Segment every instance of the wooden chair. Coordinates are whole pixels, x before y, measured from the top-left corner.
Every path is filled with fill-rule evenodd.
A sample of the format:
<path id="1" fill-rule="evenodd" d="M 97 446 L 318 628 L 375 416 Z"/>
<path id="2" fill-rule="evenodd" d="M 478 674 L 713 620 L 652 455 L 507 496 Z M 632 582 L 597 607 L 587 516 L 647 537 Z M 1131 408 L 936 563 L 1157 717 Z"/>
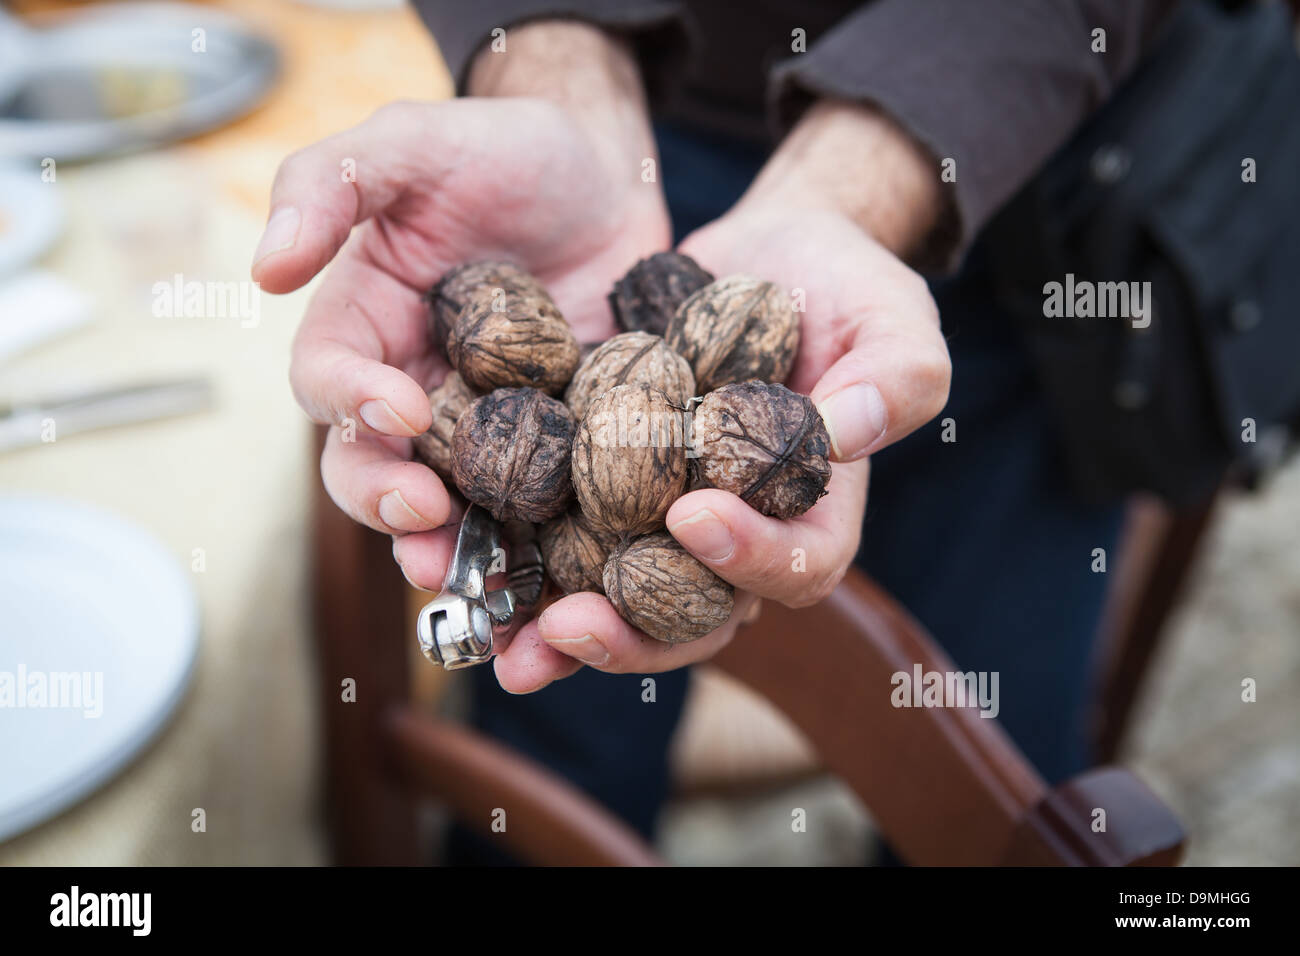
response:
<path id="1" fill-rule="evenodd" d="M 890 675 L 919 663 L 925 672 L 955 669 L 922 628 L 879 588 L 855 571 L 823 604 L 796 612 L 768 602 L 758 622 L 745 628 L 714 663 L 769 699 L 809 736 L 826 768 L 840 777 L 861 799 L 901 858 L 918 865 L 1172 865 L 1182 852 L 1183 832 L 1172 812 L 1128 770 L 1103 766 L 1050 790 L 1001 729 L 974 709 L 894 708 L 889 701 Z M 416 819 L 421 800 L 437 801 L 467 823 L 489 833 L 492 807 L 507 808 L 508 830 L 498 836 L 521 860 L 554 865 L 651 865 L 661 862 L 650 846 L 608 811 L 533 761 L 467 728 L 428 716 L 411 704 L 409 663 L 413 634 L 408 632 L 405 581 L 392 562 L 390 539 L 354 524 L 318 489 L 314 505 L 316 626 L 324 729 L 328 820 L 334 861 L 346 864 L 418 864 L 427 854 Z M 818 654 L 790 655 L 791 633 L 819 635 Z M 356 680 L 356 702 L 341 702 L 342 681 Z M 1106 830 L 1092 831 L 1095 808 L 1105 809 Z"/>

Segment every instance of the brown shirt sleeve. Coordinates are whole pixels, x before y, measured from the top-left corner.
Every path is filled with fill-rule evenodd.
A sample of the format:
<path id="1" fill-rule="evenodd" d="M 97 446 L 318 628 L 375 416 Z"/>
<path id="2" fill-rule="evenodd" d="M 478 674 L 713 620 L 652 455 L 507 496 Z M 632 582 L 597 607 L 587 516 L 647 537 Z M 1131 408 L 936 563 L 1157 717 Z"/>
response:
<path id="1" fill-rule="evenodd" d="M 803 53 L 785 60 L 771 72 L 768 96 L 771 113 L 780 128 L 787 128 L 810 101 L 823 95 L 871 103 L 888 113 L 935 157 L 937 177 L 941 159 L 956 160 L 951 199 L 953 217 L 945 249 L 937 250 L 940 261 L 951 267 L 987 220 L 1115 89 L 1148 48 L 1176 0 L 876 0 L 851 13 Z M 1095 29 L 1105 30 L 1105 52 L 1093 52 Z"/>
<path id="2" fill-rule="evenodd" d="M 437 42 L 459 92 L 463 95 L 470 63 L 480 48 L 492 42 L 495 28 L 504 30 L 522 23 L 544 19 L 575 19 L 589 22 L 608 30 L 628 35 L 641 64 L 648 94 L 654 99 L 662 98 L 675 85 L 688 57 L 691 41 L 688 22 L 680 3 L 665 0 L 485 0 L 470 3 L 454 0 L 414 0 L 414 5 Z"/>
<path id="3" fill-rule="evenodd" d="M 926 258 L 952 268 L 983 225 L 1114 91 L 1156 39 L 1161 24 L 1180 0 L 874 0 L 859 5 L 828 28 L 813 27 L 808 51 L 780 61 L 768 74 L 768 114 L 778 132 L 785 131 L 812 100 L 825 96 L 872 103 L 887 113 L 934 156 L 936 177 L 945 158 L 956 162 L 947 218 Z M 660 104 L 682 83 L 699 19 L 719 32 L 734 19 L 734 31 L 724 37 L 705 37 L 714 52 L 695 65 L 695 94 L 732 89 L 725 80 L 752 74 L 761 82 L 761 65 L 740 51 L 761 49 L 776 36 L 788 45 L 792 26 L 809 17 L 801 3 L 766 3 L 734 14 L 715 0 L 482 0 L 470 4 L 443 0 L 413 0 L 440 47 L 461 93 L 472 56 L 492 38 L 492 31 L 536 19 L 575 18 L 627 35 L 636 49 L 652 103 Z M 761 86 L 756 87 L 752 106 L 738 105 L 756 116 L 761 104 Z M 1105 30 L 1105 52 L 1094 52 L 1094 31 Z"/>

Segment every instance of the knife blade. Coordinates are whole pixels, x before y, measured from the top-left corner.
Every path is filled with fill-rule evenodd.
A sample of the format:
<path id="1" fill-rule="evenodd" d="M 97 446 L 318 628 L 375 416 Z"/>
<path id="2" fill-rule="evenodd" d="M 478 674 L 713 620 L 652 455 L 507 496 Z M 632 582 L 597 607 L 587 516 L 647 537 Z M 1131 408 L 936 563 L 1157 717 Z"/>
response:
<path id="1" fill-rule="evenodd" d="M 207 378 L 189 378 L 103 389 L 37 402 L 14 405 L 0 410 L 0 453 L 63 438 L 67 436 L 108 427 L 138 423 L 206 410 L 212 407 L 214 395 L 212 384 Z"/>

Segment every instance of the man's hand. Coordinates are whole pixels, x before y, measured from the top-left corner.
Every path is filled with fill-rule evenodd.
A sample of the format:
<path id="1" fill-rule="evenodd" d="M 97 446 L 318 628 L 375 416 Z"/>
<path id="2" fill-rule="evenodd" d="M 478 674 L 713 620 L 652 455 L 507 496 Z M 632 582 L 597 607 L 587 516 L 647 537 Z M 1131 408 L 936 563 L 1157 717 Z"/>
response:
<path id="1" fill-rule="evenodd" d="M 601 341 L 614 332 L 604 295 L 635 260 L 669 245 L 670 229 L 660 187 L 641 181 L 642 161 L 656 155 L 635 62 L 623 45 L 591 27 L 574 23 L 537 23 L 510 32 L 508 54 L 480 53 L 471 72 L 471 91 L 484 96 L 434 104 L 401 103 L 385 107 L 361 125 L 286 158 L 274 182 L 270 217 L 251 272 L 265 290 L 281 294 L 300 287 L 334 259 L 311 302 L 295 340 L 290 378 L 296 396 L 313 421 L 332 425 L 321 463 L 323 481 L 333 500 L 355 520 L 396 536 L 394 554 L 412 584 L 440 589 L 454 541 L 452 498 L 432 470 L 411 460 L 410 440 L 432 424 L 426 390 L 442 379 L 447 364 L 427 343 L 425 293 L 449 267 L 475 259 L 502 258 L 517 262 L 544 282 L 581 341 Z M 343 441 L 346 426 L 356 441 Z"/>
<path id="2" fill-rule="evenodd" d="M 669 646 L 656 643 L 623 623 L 603 597 L 585 594 L 569 596 L 542 613 L 538 636 L 553 648 L 607 671 L 660 671 L 708 659 L 731 639 L 739 622 L 757 611 L 755 595 L 800 608 L 820 601 L 841 581 L 856 552 L 865 508 L 869 454 L 897 440 L 935 416 L 946 403 L 951 369 L 936 310 L 924 281 L 898 257 L 917 249 L 938 217 L 937 173 L 922 153 L 884 118 L 860 107 L 825 104 L 814 108 L 778 151 L 738 205 L 725 216 L 688 237 L 680 248 L 719 276 L 742 271 L 782 284 L 802 300 L 801 347 L 789 386 L 814 398 L 832 436 L 835 463 L 828 495 L 803 516 L 786 522 L 763 516 L 729 493 L 709 489 L 682 496 L 667 514 L 668 529 L 693 554 L 738 589 L 737 610 L 726 626 L 695 643 Z M 540 660 L 529 660 L 530 669 L 497 668 L 520 687 L 547 674 Z"/>

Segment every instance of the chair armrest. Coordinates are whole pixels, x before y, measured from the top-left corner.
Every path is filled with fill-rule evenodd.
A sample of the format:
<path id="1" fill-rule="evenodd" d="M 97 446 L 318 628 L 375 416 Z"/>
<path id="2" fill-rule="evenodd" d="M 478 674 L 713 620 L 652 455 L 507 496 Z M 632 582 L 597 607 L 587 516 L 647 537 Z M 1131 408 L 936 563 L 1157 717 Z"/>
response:
<path id="1" fill-rule="evenodd" d="M 396 707 L 384 724 L 392 767 L 408 787 L 449 806 L 456 819 L 492 838 L 501 839 L 511 852 L 525 860 L 540 865 L 613 866 L 661 866 L 663 862 L 636 832 L 565 780 L 516 751 L 462 726 L 419 714 L 409 707 Z M 505 831 L 498 833 L 492 831 L 494 809 L 506 810 Z"/>
<path id="2" fill-rule="evenodd" d="M 1130 771 L 1114 767 L 1102 767 L 1084 773 L 1056 787 L 1024 815 L 1000 864 L 1010 866 L 1053 865 L 1063 863 L 1096 866 L 1174 866 L 1181 856 L 1185 836 L 1180 823 L 1168 807 Z"/>
<path id="3" fill-rule="evenodd" d="M 1123 837 L 1114 832 L 1106 853 L 1088 853 L 1060 834 L 1078 830 L 1070 801 L 1049 800 L 1048 788 L 994 719 L 983 718 L 976 708 L 897 708 L 891 703 L 892 675 L 898 672 L 954 672 L 954 666 L 919 624 L 874 583 L 854 569 L 829 599 L 814 607 L 796 610 L 769 603 L 756 623 L 743 629 L 714 662 L 767 697 L 809 736 L 825 764 L 859 795 L 895 850 L 908 862 L 919 865 L 994 865 L 1009 860 L 1085 865 L 1120 861 L 1123 848 L 1164 846 L 1174 832 L 1182 843 L 1176 819 L 1148 791 L 1143 813 L 1127 814 L 1115 806 L 1110 814 L 1111 826 L 1125 828 Z M 1110 795 L 1124 803 L 1139 794 L 1134 787 L 1115 787 Z"/>

